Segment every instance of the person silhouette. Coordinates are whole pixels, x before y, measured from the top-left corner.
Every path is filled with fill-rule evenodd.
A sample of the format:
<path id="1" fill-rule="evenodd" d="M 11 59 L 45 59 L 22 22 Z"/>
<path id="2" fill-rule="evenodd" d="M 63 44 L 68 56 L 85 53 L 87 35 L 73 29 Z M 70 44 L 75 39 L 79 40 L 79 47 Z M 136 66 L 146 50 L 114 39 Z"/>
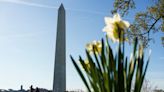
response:
<path id="1" fill-rule="evenodd" d="M 38 87 L 36 87 L 36 91 L 34 92 L 40 92 Z"/>
<path id="2" fill-rule="evenodd" d="M 31 85 L 30 88 L 30 92 L 34 92 L 33 85 Z"/>

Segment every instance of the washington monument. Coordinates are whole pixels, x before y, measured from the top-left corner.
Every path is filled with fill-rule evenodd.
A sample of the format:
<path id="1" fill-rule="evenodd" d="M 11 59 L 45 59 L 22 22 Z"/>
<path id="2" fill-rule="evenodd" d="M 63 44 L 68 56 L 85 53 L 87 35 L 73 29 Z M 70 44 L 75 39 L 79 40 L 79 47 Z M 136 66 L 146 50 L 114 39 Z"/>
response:
<path id="1" fill-rule="evenodd" d="M 58 14 L 57 29 L 56 44 L 55 60 L 54 74 L 53 87 L 53 92 L 65 92 L 66 90 L 66 40 L 65 27 L 66 29 L 65 24 L 66 26 L 65 21 L 65 10 L 63 5 L 61 4 L 58 10 Z"/>

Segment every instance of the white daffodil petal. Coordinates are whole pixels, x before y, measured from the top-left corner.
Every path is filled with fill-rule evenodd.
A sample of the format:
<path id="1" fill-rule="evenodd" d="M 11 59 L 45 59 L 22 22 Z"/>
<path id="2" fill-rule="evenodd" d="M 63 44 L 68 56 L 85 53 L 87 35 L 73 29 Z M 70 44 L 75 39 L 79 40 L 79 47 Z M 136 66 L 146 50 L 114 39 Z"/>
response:
<path id="1" fill-rule="evenodd" d="M 104 20 L 105 20 L 105 24 L 108 25 L 114 22 L 112 18 L 108 17 L 105 17 Z"/>
<path id="2" fill-rule="evenodd" d="M 116 25 L 110 24 L 106 26 L 105 26 L 103 30 L 103 32 L 106 32 L 115 30 L 116 27 L 114 26 Z"/>
<path id="3" fill-rule="evenodd" d="M 129 28 L 130 24 L 128 21 L 123 21 L 125 25 L 126 28 Z"/>
<path id="4" fill-rule="evenodd" d="M 106 32 L 111 31 L 112 28 L 108 26 L 107 26 L 103 28 L 103 32 Z"/>
<path id="5" fill-rule="evenodd" d="M 113 18 L 115 21 L 116 22 L 122 21 L 121 20 L 121 18 L 119 14 L 114 14 Z"/>
<path id="6" fill-rule="evenodd" d="M 111 32 L 107 32 L 107 36 L 112 39 L 114 38 L 113 32 L 109 31 Z"/>
<path id="7" fill-rule="evenodd" d="M 107 32 L 107 36 L 110 38 L 114 37 L 113 34 L 113 32 Z"/>
<path id="8" fill-rule="evenodd" d="M 107 26 L 105 26 L 102 31 L 105 32 L 109 31 L 108 30 Z"/>
<path id="9" fill-rule="evenodd" d="M 91 43 L 94 45 L 98 44 L 97 43 L 97 41 L 95 40 Z"/>

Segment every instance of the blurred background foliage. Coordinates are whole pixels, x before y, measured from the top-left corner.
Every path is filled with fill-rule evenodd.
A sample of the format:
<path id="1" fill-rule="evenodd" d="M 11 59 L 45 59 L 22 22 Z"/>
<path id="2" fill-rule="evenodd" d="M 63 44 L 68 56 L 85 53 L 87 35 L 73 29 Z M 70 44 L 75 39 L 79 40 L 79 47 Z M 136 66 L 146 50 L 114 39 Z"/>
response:
<path id="1" fill-rule="evenodd" d="M 146 11 L 140 11 L 135 14 L 135 19 L 133 23 L 131 25 L 130 29 L 127 33 L 127 34 L 130 39 L 133 38 L 138 37 L 140 41 L 141 40 L 144 45 L 144 47 L 148 47 L 150 42 L 154 40 L 151 36 L 150 34 L 153 34 L 157 32 L 164 32 L 164 0 L 147 0 L 154 3 L 150 6 L 146 7 Z M 136 7 L 135 0 L 115 0 L 114 3 L 114 9 L 110 12 L 115 13 L 119 13 L 123 16 L 125 16 L 129 13 L 131 13 L 128 11 L 135 9 Z M 161 44 L 163 45 L 164 48 L 164 36 L 162 36 L 160 40 L 161 40 Z M 132 42 L 132 40 L 129 41 Z"/>

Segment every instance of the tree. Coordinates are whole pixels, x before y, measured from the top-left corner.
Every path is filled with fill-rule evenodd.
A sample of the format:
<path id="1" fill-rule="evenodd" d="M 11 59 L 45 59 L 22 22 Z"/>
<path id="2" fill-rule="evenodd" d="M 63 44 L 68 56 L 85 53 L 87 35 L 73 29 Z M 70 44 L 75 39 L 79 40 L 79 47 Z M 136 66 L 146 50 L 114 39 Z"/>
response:
<path id="1" fill-rule="evenodd" d="M 154 92 L 154 91 L 156 88 L 156 86 L 152 85 L 146 78 L 143 83 L 142 90 L 141 92 Z"/>
<path id="2" fill-rule="evenodd" d="M 150 33 L 160 32 L 164 32 L 164 0 L 154 0 L 154 5 L 147 7 L 147 10 L 145 11 L 140 12 L 136 13 L 134 22 L 133 23 L 130 28 L 130 30 L 128 30 L 126 34 L 127 34 L 128 38 L 133 38 L 138 37 L 142 42 L 145 47 L 146 47 L 150 44 L 148 43 L 154 39 L 152 37 L 151 39 Z M 123 16 L 127 15 L 128 14 L 130 9 L 135 9 L 136 5 L 135 7 L 135 1 L 133 0 L 115 0 L 114 5 L 114 10 L 113 8 L 112 13 L 118 12 Z M 161 42 L 164 47 L 164 36 L 161 37 Z M 131 43 L 131 40 L 130 41 Z"/>

